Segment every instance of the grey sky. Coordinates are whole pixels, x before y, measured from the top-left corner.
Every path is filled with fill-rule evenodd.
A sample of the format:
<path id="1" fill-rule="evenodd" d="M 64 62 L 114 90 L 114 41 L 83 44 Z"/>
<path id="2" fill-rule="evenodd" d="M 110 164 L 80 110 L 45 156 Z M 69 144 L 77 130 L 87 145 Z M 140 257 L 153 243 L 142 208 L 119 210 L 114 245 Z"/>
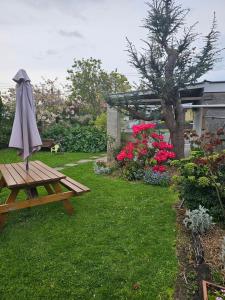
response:
<path id="1" fill-rule="evenodd" d="M 1 14 L 0 23 L 1 54 L 0 59 L 0 89 L 13 84 L 11 79 L 19 68 L 25 68 L 34 83 L 40 82 L 42 75 L 46 78 L 53 78 L 58 77 L 61 81 L 65 81 L 66 71 L 73 64 L 73 58 L 87 58 L 91 56 L 102 60 L 104 68 L 109 71 L 117 69 L 128 77 L 131 82 L 137 80 L 136 70 L 129 66 L 125 39 L 126 35 L 140 49 L 143 45 L 140 39 L 145 37 L 145 31 L 141 26 L 141 21 L 146 15 L 146 5 L 144 0 L 87 0 L 0 0 L 0 7 Z M 225 0 L 179 0 L 183 5 L 192 9 L 188 23 L 199 21 L 196 29 L 204 35 L 209 31 L 213 11 L 216 11 L 219 29 L 221 33 L 220 44 L 225 47 Z M 219 63 L 215 70 L 206 75 L 203 79 L 214 80 L 225 80 L 225 60 Z"/>

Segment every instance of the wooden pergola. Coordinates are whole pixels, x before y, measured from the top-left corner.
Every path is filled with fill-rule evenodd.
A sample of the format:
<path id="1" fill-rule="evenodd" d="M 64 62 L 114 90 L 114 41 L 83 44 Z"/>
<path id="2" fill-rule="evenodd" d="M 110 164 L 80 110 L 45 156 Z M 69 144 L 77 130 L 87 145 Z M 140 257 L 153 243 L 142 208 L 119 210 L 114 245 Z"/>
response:
<path id="1" fill-rule="evenodd" d="M 180 98 L 183 105 L 184 110 L 190 109 L 194 110 L 194 122 L 193 127 L 200 135 L 204 126 L 204 120 L 210 116 L 205 115 L 207 111 L 218 109 L 225 109 L 225 100 L 221 100 L 222 104 L 214 103 L 214 92 L 206 89 L 209 85 L 210 87 L 214 86 L 215 93 L 220 93 L 225 95 L 225 90 L 224 88 L 225 82 L 213 82 L 205 81 L 197 84 L 196 85 L 190 86 L 185 89 L 180 90 Z M 161 99 L 155 95 L 149 90 L 138 90 L 125 93 L 118 93 L 109 95 L 107 102 L 108 102 L 107 111 L 107 130 L 108 136 L 112 137 L 114 141 L 114 145 L 112 146 L 118 147 L 120 144 L 121 135 L 120 118 L 120 108 L 124 106 L 128 106 L 134 109 L 138 106 L 140 108 L 142 105 L 146 110 L 149 106 L 149 109 L 161 105 Z M 223 86 L 220 92 L 215 90 L 215 86 L 219 86 Z M 224 117 L 218 116 L 213 117 L 218 119 Z"/>

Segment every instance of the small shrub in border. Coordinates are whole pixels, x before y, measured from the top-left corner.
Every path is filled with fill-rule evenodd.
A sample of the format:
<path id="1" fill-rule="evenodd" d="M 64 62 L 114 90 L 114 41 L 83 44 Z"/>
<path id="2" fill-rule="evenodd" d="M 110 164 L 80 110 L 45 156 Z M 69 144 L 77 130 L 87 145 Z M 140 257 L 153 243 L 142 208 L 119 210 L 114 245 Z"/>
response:
<path id="1" fill-rule="evenodd" d="M 183 222 L 186 228 L 190 230 L 194 233 L 204 234 L 206 232 L 213 226 L 212 217 L 208 214 L 208 210 L 200 205 L 199 204 L 199 208 L 191 211 L 187 209 L 186 216 Z"/>
<path id="2" fill-rule="evenodd" d="M 106 163 L 102 161 L 98 161 L 94 163 L 94 173 L 100 175 L 100 174 L 107 175 L 111 173 L 112 172 L 111 168 L 107 167 Z"/>
<path id="3" fill-rule="evenodd" d="M 155 172 L 150 169 L 149 169 L 145 171 L 144 176 L 143 178 L 145 183 L 153 185 L 166 186 L 168 186 L 170 182 L 170 177 L 168 173 L 169 172 L 160 173 L 162 172 Z"/>
<path id="4" fill-rule="evenodd" d="M 144 173 L 144 169 L 142 163 L 138 161 L 131 161 L 122 168 L 122 177 L 130 181 L 135 180 L 139 180 L 143 179 Z"/>

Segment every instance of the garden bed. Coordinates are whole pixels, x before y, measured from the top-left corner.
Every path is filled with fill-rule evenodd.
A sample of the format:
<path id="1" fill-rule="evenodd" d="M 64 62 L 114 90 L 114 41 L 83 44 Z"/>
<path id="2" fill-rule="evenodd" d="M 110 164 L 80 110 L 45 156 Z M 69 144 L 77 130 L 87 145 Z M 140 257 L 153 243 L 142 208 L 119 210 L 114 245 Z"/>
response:
<path id="1" fill-rule="evenodd" d="M 222 285 L 225 283 L 225 271 L 221 261 L 222 243 L 223 238 L 225 235 L 225 230 L 216 225 L 208 232 L 200 237 L 202 248 L 203 246 L 204 260 L 203 264 L 199 266 L 197 265 L 191 235 L 186 229 L 183 223 L 186 209 L 182 208 L 181 209 L 177 203 L 176 207 L 177 214 L 177 228 L 178 232 L 177 245 L 177 254 L 179 262 L 179 273 L 177 279 L 175 293 L 175 300 L 199 300 L 203 299 L 202 279 L 203 279 L 212 281 Z"/>

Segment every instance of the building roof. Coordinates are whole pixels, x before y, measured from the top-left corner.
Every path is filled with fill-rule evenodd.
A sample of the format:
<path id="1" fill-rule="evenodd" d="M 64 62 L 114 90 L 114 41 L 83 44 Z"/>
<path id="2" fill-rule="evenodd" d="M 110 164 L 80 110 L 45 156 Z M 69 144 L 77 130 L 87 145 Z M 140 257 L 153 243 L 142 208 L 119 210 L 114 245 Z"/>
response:
<path id="1" fill-rule="evenodd" d="M 182 103 L 186 103 L 195 102 L 201 100 L 204 93 L 225 93 L 225 81 L 209 81 L 205 80 L 203 81 L 189 86 L 185 89 L 181 89 L 180 92 Z M 160 104 L 161 100 L 149 90 L 136 90 L 131 92 L 111 94 L 109 97 L 109 103 L 111 102 L 124 103 L 128 103 L 132 104 L 133 101 L 139 100 L 139 104 L 147 104 L 147 103 L 155 105 Z"/>
<path id="2" fill-rule="evenodd" d="M 204 81 L 197 83 L 192 86 L 188 87 L 189 88 L 202 88 L 204 89 L 204 93 L 213 93 L 224 92 L 225 94 L 225 81 L 210 81 L 204 80 Z"/>

